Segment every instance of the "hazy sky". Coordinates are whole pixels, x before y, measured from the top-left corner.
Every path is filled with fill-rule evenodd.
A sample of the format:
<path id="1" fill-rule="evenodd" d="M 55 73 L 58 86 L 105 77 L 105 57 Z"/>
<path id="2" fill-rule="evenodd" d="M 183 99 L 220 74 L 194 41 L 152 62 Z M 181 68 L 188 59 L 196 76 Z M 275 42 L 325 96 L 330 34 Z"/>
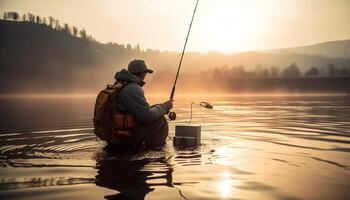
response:
<path id="1" fill-rule="evenodd" d="M 202 52 L 213 51 L 233 52 L 251 50 L 282 48 L 334 40 L 350 39 L 350 0 L 200 0 L 188 45 L 189 50 Z M 144 48 L 177 51 L 181 50 L 196 0 L 55 0 L 0 0 L 0 12 L 9 11 L 17 11 L 21 14 L 30 12 L 45 17 L 52 16 L 61 22 L 83 28 L 96 39 L 102 42 L 111 41 L 123 44 L 130 43 L 135 46 L 138 42 Z"/>

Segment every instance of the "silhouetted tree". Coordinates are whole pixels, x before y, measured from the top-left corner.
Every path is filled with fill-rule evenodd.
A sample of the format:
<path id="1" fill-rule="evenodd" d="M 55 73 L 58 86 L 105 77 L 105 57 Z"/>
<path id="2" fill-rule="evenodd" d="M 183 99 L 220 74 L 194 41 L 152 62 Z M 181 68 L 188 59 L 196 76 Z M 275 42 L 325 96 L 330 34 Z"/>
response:
<path id="1" fill-rule="evenodd" d="M 95 40 L 90 34 L 89 36 L 88 34 L 87 39 L 91 41 L 95 41 Z"/>
<path id="2" fill-rule="evenodd" d="M 301 77 L 302 75 L 297 65 L 295 64 L 297 63 L 292 63 L 282 71 L 281 76 L 287 78 L 292 78 Z"/>
<path id="3" fill-rule="evenodd" d="M 250 76 L 250 74 L 246 71 L 245 70 L 244 66 L 240 65 L 240 66 L 233 67 L 231 68 L 229 73 L 225 73 L 223 74 L 230 75 L 234 78 L 242 78 Z"/>
<path id="4" fill-rule="evenodd" d="M 49 19 L 49 25 L 48 23 L 49 27 L 53 28 L 53 26 L 55 19 L 54 18 L 50 16 L 48 19 Z"/>
<path id="5" fill-rule="evenodd" d="M 61 30 L 61 27 L 59 23 L 59 20 L 56 20 L 54 21 L 55 25 L 54 29 L 59 30 Z"/>
<path id="6" fill-rule="evenodd" d="M 28 15 L 24 14 L 22 16 L 22 21 L 26 21 L 27 20 L 27 16 Z"/>
<path id="7" fill-rule="evenodd" d="M 63 31 L 69 34 L 71 34 L 71 30 L 68 24 L 66 23 L 64 23 L 64 26 Z"/>
<path id="8" fill-rule="evenodd" d="M 305 77 L 315 77 L 319 75 L 320 73 L 318 69 L 314 67 L 311 67 L 310 70 L 306 71 L 305 73 Z"/>
<path id="9" fill-rule="evenodd" d="M 7 17 L 7 12 L 4 12 L 3 17 L 4 20 L 7 20 L 8 16 Z"/>
<path id="10" fill-rule="evenodd" d="M 45 25 L 47 25 L 47 21 L 45 17 L 42 19 L 42 24 Z"/>
<path id="11" fill-rule="evenodd" d="M 221 68 L 216 67 L 215 69 L 214 67 L 213 75 L 213 79 L 216 80 L 221 80 L 223 77 L 223 75 L 220 69 Z"/>
<path id="12" fill-rule="evenodd" d="M 41 19 L 40 16 L 37 15 L 36 18 L 36 23 L 40 24 L 41 23 Z"/>
<path id="13" fill-rule="evenodd" d="M 257 64 L 255 67 L 254 73 L 256 77 L 266 78 L 269 77 L 269 71 L 267 69 L 263 68 L 264 67 L 260 64 Z"/>
<path id="14" fill-rule="evenodd" d="M 348 73 L 346 69 L 344 68 L 343 68 L 339 70 L 339 76 L 347 76 L 347 72 Z"/>
<path id="15" fill-rule="evenodd" d="M 79 33 L 81 38 L 86 39 L 87 37 L 87 35 L 85 29 L 82 29 Z"/>
<path id="16" fill-rule="evenodd" d="M 16 12 L 8 12 L 7 14 L 7 18 L 10 19 L 17 21 L 19 17 L 18 13 Z"/>
<path id="17" fill-rule="evenodd" d="M 16 12 L 14 12 L 13 14 L 13 18 L 16 22 L 19 18 L 19 14 Z"/>
<path id="18" fill-rule="evenodd" d="M 267 69 L 263 69 L 260 73 L 260 77 L 264 78 L 268 78 L 270 75 L 268 70 Z"/>
<path id="19" fill-rule="evenodd" d="M 332 64 L 329 64 L 327 65 L 328 75 L 333 77 L 334 76 L 338 76 L 339 74 L 339 69 L 337 68 Z"/>
<path id="20" fill-rule="evenodd" d="M 35 22 L 35 16 L 33 14 L 29 13 L 28 14 L 28 18 L 30 22 Z"/>
<path id="21" fill-rule="evenodd" d="M 277 66 L 271 66 L 270 69 L 270 76 L 273 77 L 278 77 L 279 73 L 279 69 L 280 70 Z"/>
<path id="22" fill-rule="evenodd" d="M 17 21 L 19 18 L 19 14 L 17 12 L 13 12 L 12 14 L 13 20 Z"/>
<path id="23" fill-rule="evenodd" d="M 72 28 L 72 32 L 75 37 L 77 36 L 78 32 L 78 31 L 77 27 L 73 26 Z"/>
<path id="24" fill-rule="evenodd" d="M 255 67 L 254 72 L 256 76 L 260 76 L 261 73 L 263 69 L 263 66 L 260 64 L 256 64 Z"/>
<path id="25" fill-rule="evenodd" d="M 349 67 L 346 71 L 346 73 L 345 73 L 347 77 L 350 77 L 350 70 Z"/>
<path id="26" fill-rule="evenodd" d="M 136 46 L 136 51 L 141 52 L 140 45 L 138 43 Z"/>

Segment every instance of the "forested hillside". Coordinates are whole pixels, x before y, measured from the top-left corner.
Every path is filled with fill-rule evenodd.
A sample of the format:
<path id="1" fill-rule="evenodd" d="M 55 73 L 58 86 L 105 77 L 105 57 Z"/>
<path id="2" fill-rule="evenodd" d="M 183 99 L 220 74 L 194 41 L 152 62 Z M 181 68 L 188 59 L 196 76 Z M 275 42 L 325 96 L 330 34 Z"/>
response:
<path id="1" fill-rule="evenodd" d="M 29 14 L 23 15 L 22 19 L 13 16 L 0 21 L 0 93 L 16 93 L 29 92 L 40 93 L 44 92 L 57 93 L 79 93 L 94 92 L 113 81 L 114 73 L 127 65 L 129 61 L 136 58 L 145 60 L 156 72 L 149 80 L 157 88 L 169 89 L 174 76 L 179 57 L 179 52 L 162 52 L 157 50 L 143 49 L 138 45 L 109 43 L 103 44 L 90 37 L 84 29 L 80 30 L 67 24 L 61 25 L 53 18 L 45 19 Z M 225 54 L 217 52 L 200 53 L 196 52 L 188 52 L 185 57 L 182 69 L 183 76 L 179 82 L 188 88 L 186 77 L 196 77 L 202 86 L 206 86 L 203 80 L 224 76 L 224 80 L 252 78 L 270 78 L 335 77 L 345 77 L 350 76 L 350 59 L 344 58 L 333 58 L 321 55 L 299 54 L 283 52 L 279 53 L 271 52 L 267 53 L 247 52 L 232 54 Z M 226 81 L 225 85 L 229 88 L 231 83 Z"/>

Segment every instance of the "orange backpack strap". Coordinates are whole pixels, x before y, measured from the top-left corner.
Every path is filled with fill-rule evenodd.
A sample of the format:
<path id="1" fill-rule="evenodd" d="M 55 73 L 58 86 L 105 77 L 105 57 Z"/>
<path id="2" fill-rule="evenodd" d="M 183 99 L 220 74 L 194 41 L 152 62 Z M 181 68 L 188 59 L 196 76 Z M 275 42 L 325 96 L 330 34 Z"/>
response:
<path id="1" fill-rule="evenodd" d="M 112 121 L 116 128 L 121 129 L 130 129 L 134 127 L 135 123 L 134 117 L 130 114 L 125 114 L 117 113 L 112 116 Z"/>
<path id="2" fill-rule="evenodd" d="M 114 126 L 114 130 L 112 134 L 115 137 L 119 139 L 123 139 L 132 136 L 132 132 L 131 129 L 135 126 L 135 122 L 134 117 L 130 114 L 125 114 L 117 113 L 113 115 L 112 116 L 112 122 Z"/>
<path id="3" fill-rule="evenodd" d="M 112 138 L 120 139 L 124 139 L 129 137 L 133 135 L 132 134 L 131 130 L 135 125 L 135 121 L 134 117 L 130 114 L 124 113 L 119 112 L 117 106 L 117 101 L 119 93 L 123 87 L 124 88 L 128 83 L 126 82 L 120 82 L 116 81 L 116 82 L 113 86 L 115 87 L 117 91 L 111 100 L 112 102 L 111 107 L 112 105 L 111 111 L 112 111 L 111 115 L 111 119 L 113 126 Z"/>

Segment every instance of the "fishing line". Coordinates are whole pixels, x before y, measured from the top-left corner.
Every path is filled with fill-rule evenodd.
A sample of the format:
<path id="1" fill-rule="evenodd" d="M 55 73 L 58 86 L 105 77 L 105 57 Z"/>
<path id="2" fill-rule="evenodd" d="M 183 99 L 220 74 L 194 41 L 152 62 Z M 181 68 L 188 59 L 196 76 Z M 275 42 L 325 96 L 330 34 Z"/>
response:
<path id="1" fill-rule="evenodd" d="M 206 121 L 204 119 L 202 115 L 202 108 L 208 109 L 209 110 L 213 110 L 214 107 L 209 103 L 207 102 L 201 102 L 199 103 L 191 102 L 190 109 L 190 118 L 188 124 L 189 126 L 192 121 L 193 115 L 193 105 L 198 105 L 200 110 L 199 115 L 201 119 L 203 124 L 206 125 Z M 213 132 L 212 131 L 210 126 L 208 126 L 209 130 L 209 131 L 211 134 L 211 139 L 214 144 L 215 146 L 216 144 Z"/>
<path id="2" fill-rule="evenodd" d="M 194 103 L 196 102 L 191 102 L 190 107 L 190 119 L 188 123 L 189 126 L 192 120 L 193 112 L 193 105 L 197 105 L 200 106 L 200 110 L 202 107 L 208 109 L 213 109 L 213 107 L 210 103 L 206 102 Z"/>
<path id="3" fill-rule="evenodd" d="M 214 144 L 215 146 L 216 144 L 215 140 L 214 135 L 210 126 L 208 126 L 210 134 L 211 134 L 211 139 Z M 203 124 L 207 125 L 206 124 L 206 122 L 203 117 L 201 113 L 202 109 L 201 107 L 200 109 L 200 114 Z"/>

